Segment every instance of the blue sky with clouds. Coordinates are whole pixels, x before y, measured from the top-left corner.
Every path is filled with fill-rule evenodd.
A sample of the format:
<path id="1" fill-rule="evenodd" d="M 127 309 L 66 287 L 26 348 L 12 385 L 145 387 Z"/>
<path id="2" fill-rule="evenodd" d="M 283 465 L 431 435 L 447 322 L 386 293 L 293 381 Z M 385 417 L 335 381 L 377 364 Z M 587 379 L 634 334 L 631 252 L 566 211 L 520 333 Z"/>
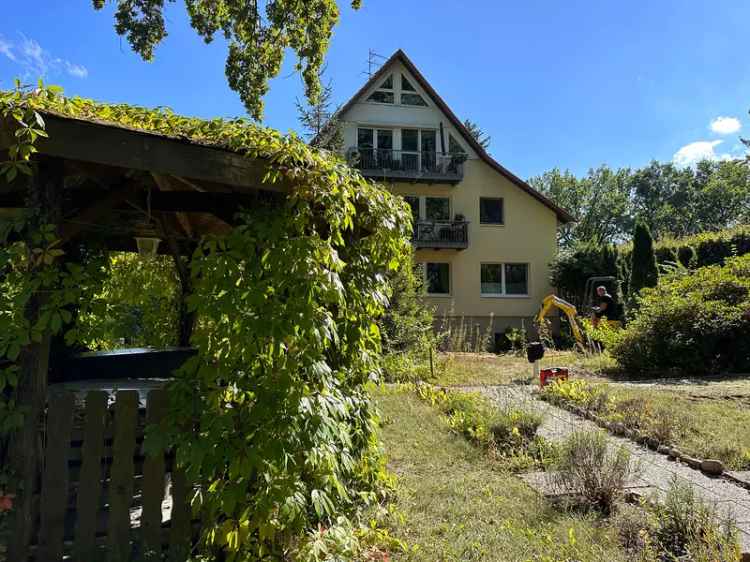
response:
<path id="1" fill-rule="evenodd" d="M 638 167 L 654 159 L 688 165 L 700 157 L 727 158 L 744 154 L 738 137 L 750 135 L 750 53 L 750 3 L 746 0 L 642 0 L 634 2 L 534 0 L 519 2 L 489 0 L 364 0 L 364 7 L 356 13 L 344 3 L 328 57 L 327 74 L 333 81 L 337 101 L 344 102 L 364 82 L 368 48 L 387 56 L 402 47 L 459 117 L 475 120 L 492 136 L 491 154 L 516 173 L 526 178 L 554 167 L 567 168 L 578 174 L 600 164 Z M 219 40 L 207 47 L 189 26 L 182 2 L 167 3 L 168 35 L 152 63 L 143 63 L 113 31 L 113 2 L 100 12 L 93 11 L 90 0 L 35 0 L 33 18 L 25 2 L 9 2 L 0 21 L 0 88 L 11 87 L 14 76 L 33 81 L 41 74 L 47 82 L 64 85 L 66 92 L 107 101 L 169 106 L 178 112 L 206 117 L 242 115 L 244 109 L 224 78 L 225 44 Z M 297 128 L 294 100 L 303 90 L 289 60 L 267 97 L 265 124 L 286 131 Z"/>

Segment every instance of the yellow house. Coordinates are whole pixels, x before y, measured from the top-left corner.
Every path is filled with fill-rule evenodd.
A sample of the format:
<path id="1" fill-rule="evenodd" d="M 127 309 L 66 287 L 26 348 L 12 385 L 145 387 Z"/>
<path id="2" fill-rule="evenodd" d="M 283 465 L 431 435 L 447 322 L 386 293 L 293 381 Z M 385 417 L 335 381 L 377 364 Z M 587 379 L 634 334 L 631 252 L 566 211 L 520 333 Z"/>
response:
<path id="1" fill-rule="evenodd" d="M 508 326 L 532 328 L 531 319 L 538 310 L 543 297 L 551 293 L 549 265 L 557 251 L 556 233 L 558 224 L 573 220 L 570 215 L 494 160 L 479 144 L 403 52 L 399 49 L 339 111 L 347 160 L 366 176 L 387 185 L 393 192 L 403 195 L 412 207 L 415 225 L 413 238 L 416 260 L 424 265 L 426 299 L 436 307 L 436 322 L 444 318 L 477 329 L 501 334 Z"/>

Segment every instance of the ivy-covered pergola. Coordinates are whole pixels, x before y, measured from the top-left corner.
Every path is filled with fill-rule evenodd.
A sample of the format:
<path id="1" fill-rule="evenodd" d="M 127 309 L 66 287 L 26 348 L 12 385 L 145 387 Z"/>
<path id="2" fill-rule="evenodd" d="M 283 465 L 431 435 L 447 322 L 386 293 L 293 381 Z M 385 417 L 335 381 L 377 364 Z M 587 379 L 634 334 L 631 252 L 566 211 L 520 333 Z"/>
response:
<path id="1" fill-rule="evenodd" d="M 290 548 L 290 533 L 309 534 L 321 523 L 334 527 L 338 516 L 355 509 L 359 492 L 374 487 L 378 471 L 365 383 L 377 374 L 379 338 L 374 320 L 388 301 L 386 273 L 408 259 L 409 215 L 403 204 L 329 154 L 311 150 L 303 142 L 241 120 L 203 120 L 181 117 L 164 108 L 155 110 L 63 97 L 59 90 L 41 88 L 0 93 L 0 225 L 0 281 L 18 288 L 3 300 L 0 363 L 5 398 L 0 411 L 7 464 L 0 486 L 16 494 L 15 521 L 30 517 L 30 493 L 39 460 L 38 425 L 44 413 L 52 341 L 71 334 L 81 297 L 86 248 L 165 253 L 174 257 L 183 293 L 179 343 L 198 347 L 198 355 L 184 366 L 170 386 L 170 416 L 151 446 L 176 448 L 178 461 L 203 491 L 200 508 L 214 524 L 202 530 L 203 549 L 225 549 L 244 559 Z M 197 337 L 192 333 L 196 314 L 209 328 Z M 197 431 L 182 431 L 189 422 Z"/>

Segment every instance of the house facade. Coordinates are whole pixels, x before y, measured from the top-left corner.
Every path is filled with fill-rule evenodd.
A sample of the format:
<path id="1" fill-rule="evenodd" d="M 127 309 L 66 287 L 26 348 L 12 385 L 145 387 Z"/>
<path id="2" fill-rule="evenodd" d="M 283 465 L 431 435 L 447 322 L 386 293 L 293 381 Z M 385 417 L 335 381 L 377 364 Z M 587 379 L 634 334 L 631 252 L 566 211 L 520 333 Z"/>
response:
<path id="1" fill-rule="evenodd" d="M 549 267 L 557 252 L 556 234 L 559 223 L 572 220 L 571 216 L 495 161 L 477 142 L 404 53 L 399 49 L 338 112 L 343 131 L 345 157 L 366 176 L 386 185 L 393 192 L 403 196 L 413 209 L 415 260 L 423 265 L 427 301 L 436 308 L 436 322 L 459 323 L 472 329 L 502 334 L 507 327 L 529 328 L 544 296 L 552 292 Z"/>

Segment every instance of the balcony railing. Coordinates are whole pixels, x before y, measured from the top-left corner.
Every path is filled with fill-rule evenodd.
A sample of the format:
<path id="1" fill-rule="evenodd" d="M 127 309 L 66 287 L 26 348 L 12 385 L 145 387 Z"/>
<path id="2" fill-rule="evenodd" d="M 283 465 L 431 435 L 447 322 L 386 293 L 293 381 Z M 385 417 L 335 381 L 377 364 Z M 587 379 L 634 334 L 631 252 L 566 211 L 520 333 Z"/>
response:
<path id="1" fill-rule="evenodd" d="M 440 249 L 445 248 L 464 249 L 468 247 L 468 222 L 464 221 L 419 221 L 415 223 L 412 241 L 416 248 L 427 248 Z"/>
<path id="2" fill-rule="evenodd" d="M 348 153 L 350 164 L 362 171 L 363 175 L 377 178 L 396 179 L 401 178 L 405 179 L 437 182 L 458 183 L 463 177 L 463 166 L 466 156 L 462 154 L 446 154 L 429 151 L 411 151 L 384 149 L 353 148 L 349 149 Z"/>

